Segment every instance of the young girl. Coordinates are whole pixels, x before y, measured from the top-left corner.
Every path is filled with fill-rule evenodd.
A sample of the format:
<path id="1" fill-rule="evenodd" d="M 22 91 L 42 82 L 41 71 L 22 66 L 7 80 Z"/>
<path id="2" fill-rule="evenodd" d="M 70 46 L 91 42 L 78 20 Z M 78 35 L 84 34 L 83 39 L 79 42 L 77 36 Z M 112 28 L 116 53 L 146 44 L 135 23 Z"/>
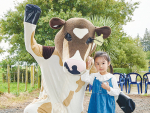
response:
<path id="1" fill-rule="evenodd" d="M 114 75 L 110 73 L 107 72 L 108 66 L 110 66 L 110 58 L 106 52 L 100 52 L 100 51 L 95 54 L 94 61 L 95 66 L 98 72 L 99 73 L 93 73 L 89 75 L 89 70 L 91 66 L 91 63 L 93 59 L 91 57 L 87 64 L 88 65 L 88 69 L 86 73 L 81 76 L 81 80 L 91 84 L 93 84 L 92 92 L 89 104 L 88 113 L 115 113 L 115 101 L 116 101 L 114 97 L 117 97 L 119 95 L 120 91 L 119 87 L 118 86 L 117 81 Z"/>

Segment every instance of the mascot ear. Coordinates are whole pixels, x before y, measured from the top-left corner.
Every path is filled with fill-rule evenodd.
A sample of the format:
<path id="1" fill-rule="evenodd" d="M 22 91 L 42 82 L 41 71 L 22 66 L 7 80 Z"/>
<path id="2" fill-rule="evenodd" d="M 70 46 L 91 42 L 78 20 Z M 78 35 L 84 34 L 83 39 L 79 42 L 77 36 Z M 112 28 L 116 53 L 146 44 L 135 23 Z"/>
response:
<path id="1" fill-rule="evenodd" d="M 62 27 L 65 23 L 65 20 L 63 20 L 59 18 L 52 18 L 49 23 L 50 27 L 54 29 L 58 29 Z"/>
<path id="2" fill-rule="evenodd" d="M 95 31 L 99 37 L 101 34 L 103 34 L 103 37 L 104 39 L 108 37 L 111 33 L 111 28 L 107 26 L 102 26 L 104 27 L 97 27 L 96 26 Z"/>

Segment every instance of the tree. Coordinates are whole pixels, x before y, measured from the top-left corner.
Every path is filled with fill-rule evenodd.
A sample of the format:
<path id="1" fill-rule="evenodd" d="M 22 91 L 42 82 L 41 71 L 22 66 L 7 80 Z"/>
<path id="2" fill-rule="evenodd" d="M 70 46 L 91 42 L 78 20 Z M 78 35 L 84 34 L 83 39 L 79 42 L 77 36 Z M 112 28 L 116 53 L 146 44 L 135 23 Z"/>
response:
<path id="1" fill-rule="evenodd" d="M 25 49 L 24 39 L 23 22 L 25 6 L 25 5 L 30 2 L 24 2 L 23 4 L 19 4 L 18 8 L 17 6 L 17 11 L 12 12 L 12 11 L 7 12 L 4 19 L 1 19 L 0 24 L 1 26 L 0 31 L 2 35 L 4 36 L 6 37 L 2 37 L 10 42 L 9 43 L 13 46 L 7 51 L 14 57 L 11 58 L 15 61 L 22 61 L 22 64 L 24 61 L 30 64 L 34 62 L 36 62 L 35 61 Z M 55 35 L 58 30 L 54 30 L 49 27 L 49 20 L 53 17 L 57 17 L 62 18 L 66 20 L 72 17 L 81 17 L 82 15 L 81 13 L 76 11 L 76 9 L 72 9 L 71 11 L 69 10 L 65 12 L 62 10 L 58 13 L 57 11 L 53 12 L 52 10 L 48 10 L 48 12 L 45 12 L 43 9 L 43 12 L 39 21 L 38 22 L 35 38 L 39 44 L 40 43 L 42 45 L 47 45 L 54 39 Z M 46 16 L 42 16 L 44 12 Z M 8 37 L 12 36 L 11 37 L 11 38 Z M 42 5 L 41 7 L 43 8 Z M 7 36 L 4 35 L 9 35 Z M 32 3 L 31 1 L 30 3 Z"/>
<path id="2" fill-rule="evenodd" d="M 133 39 L 130 37 L 121 37 L 118 41 L 117 43 L 119 43 L 116 45 L 120 46 L 117 48 L 121 48 L 117 51 L 119 51 L 117 56 L 115 57 L 118 59 L 114 60 L 113 61 L 114 67 L 128 67 L 133 68 L 131 67 L 136 66 L 140 68 L 145 68 L 147 64 L 146 60 L 146 56 L 145 52 L 144 52 L 139 39 L 138 38 L 134 39 Z"/>
<path id="3" fill-rule="evenodd" d="M 5 59 L 0 62 L 0 66 L 1 66 L 3 71 L 6 72 L 7 70 L 7 64 L 11 65 L 15 64 L 14 63 L 8 55 L 6 58 L 7 59 Z"/>
<path id="4" fill-rule="evenodd" d="M 1 55 L 4 51 L 0 46 L 0 53 Z"/>
<path id="5" fill-rule="evenodd" d="M 148 51 L 146 52 L 147 58 L 145 59 L 149 60 L 150 58 L 150 51 Z"/>
<path id="6" fill-rule="evenodd" d="M 112 31 L 111 35 L 107 38 L 109 39 L 105 39 L 103 45 L 101 46 L 97 46 L 96 51 L 106 51 L 110 56 L 112 61 L 111 62 L 113 66 L 113 67 L 118 68 L 133 68 L 131 67 L 135 66 L 139 68 L 145 68 L 147 64 L 146 59 L 146 55 L 144 51 L 143 50 L 139 37 L 133 39 L 130 37 L 126 36 L 126 34 L 122 32 L 120 32 L 121 26 L 120 28 L 115 26 L 114 22 L 109 18 L 105 19 L 94 16 L 93 18 L 86 18 L 94 24 L 94 26 L 110 26 Z M 93 55 L 94 57 L 94 54 Z"/>
<path id="7" fill-rule="evenodd" d="M 125 24 L 130 21 L 134 11 L 137 7 L 138 3 L 136 2 L 132 4 L 127 2 L 124 1 L 126 0 L 115 1 L 117 0 L 95 0 L 94 2 L 91 0 L 39 0 L 28 0 L 21 3 L 16 3 L 16 11 L 8 11 L 0 21 L 0 36 L 4 39 L 8 41 L 12 46 L 8 51 L 11 55 L 11 59 L 15 61 L 24 62 L 24 61 L 30 64 L 36 61 L 26 52 L 24 42 L 23 22 L 24 16 L 24 12 L 26 4 L 35 4 L 39 6 L 41 8 L 42 12 L 39 20 L 37 24 L 37 27 L 35 37 L 38 43 L 42 44 L 40 45 L 45 45 L 54 44 L 53 41 L 54 37 L 58 30 L 54 30 L 49 27 L 49 20 L 53 17 L 59 17 L 62 19 L 66 20 L 73 17 L 83 17 L 85 18 L 86 16 L 91 18 L 94 16 L 103 17 L 101 18 L 107 19 L 108 17 L 113 20 L 114 23 L 116 28 L 113 35 L 111 35 L 112 37 L 118 39 L 116 38 L 123 34 L 119 31 L 123 30 L 121 25 Z M 113 43 L 113 42 L 111 38 L 110 38 L 105 41 L 103 49 L 107 50 Z"/>
<path id="8" fill-rule="evenodd" d="M 1 46 L 0 48 L 0 53 L 1 55 L 4 51 L 5 52 Z M 2 41 L 3 37 L 0 36 L 0 43 Z"/>
<path id="9" fill-rule="evenodd" d="M 136 2 L 132 4 L 128 2 L 125 2 L 125 0 L 117 0 L 119 1 L 113 0 L 81 0 L 57 0 L 53 1 L 53 8 L 54 10 L 59 11 L 60 9 L 64 9 L 64 11 L 68 10 L 69 8 L 70 10 L 74 7 L 78 10 L 76 11 L 81 11 L 82 15 L 85 16 L 96 15 L 100 16 L 104 18 L 104 17 L 108 18 L 109 16 L 113 21 L 114 19 L 115 24 L 122 25 L 126 24 L 126 22 L 130 21 L 134 11 L 139 3 L 137 2 Z"/>
<path id="10" fill-rule="evenodd" d="M 150 51 L 150 33 L 146 27 L 145 33 L 143 39 L 141 39 L 141 41 L 143 48 L 144 51 Z"/>

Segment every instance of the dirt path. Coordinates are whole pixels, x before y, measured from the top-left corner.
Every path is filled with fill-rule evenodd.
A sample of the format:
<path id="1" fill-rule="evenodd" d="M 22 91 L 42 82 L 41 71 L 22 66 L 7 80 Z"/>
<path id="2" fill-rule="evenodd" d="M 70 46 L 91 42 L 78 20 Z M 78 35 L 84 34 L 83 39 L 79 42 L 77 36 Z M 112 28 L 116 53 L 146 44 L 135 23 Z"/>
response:
<path id="1" fill-rule="evenodd" d="M 137 95 L 127 95 L 131 98 L 132 98 L 136 105 L 136 107 L 133 113 L 150 113 L 150 96 L 145 96 L 139 95 L 135 94 Z M 86 95 L 85 93 L 84 104 L 84 110 L 85 108 L 84 113 L 88 113 L 85 111 L 87 111 L 90 98 L 90 94 Z M 120 108 L 116 102 L 116 113 L 124 113 Z"/>
<path id="2" fill-rule="evenodd" d="M 30 103 L 31 103 L 34 98 L 38 95 L 38 90 L 31 93 L 33 94 L 29 96 L 31 97 L 29 98 L 23 102 L 22 101 L 17 103 L 12 103 L 8 105 L 5 104 L 5 108 L 4 105 L 2 108 L 0 105 L 0 113 L 23 113 L 24 108 Z M 150 113 L 150 96 L 133 95 L 128 95 L 129 97 L 133 99 L 136 105 L 136 108 L 134 112 L 132 113 Z M 90 93 L 88 92 L 85 93 L 84 104 L 84 113 L 87 113 L 88 106 L 90 98 Z M 123 112 L 116 103 L 116 113 L 123 113 Z M 0 100 L 2 99 L 1 97 Z M 2 103 L 1 104 L 2 106 Z"/>

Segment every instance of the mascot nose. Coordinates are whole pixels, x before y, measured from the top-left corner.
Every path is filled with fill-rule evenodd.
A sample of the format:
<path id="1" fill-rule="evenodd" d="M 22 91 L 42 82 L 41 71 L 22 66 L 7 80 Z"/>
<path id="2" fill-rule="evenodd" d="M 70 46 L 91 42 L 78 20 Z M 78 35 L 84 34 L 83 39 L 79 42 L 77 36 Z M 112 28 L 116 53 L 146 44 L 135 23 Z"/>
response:
<path id="1" fill-rule="evenodd" d="M 84 61 L 73 59 L 68 59 L 64 64 L 64 66 L 68 71 L 69 72 L 72 74 L 80 74 L 84 71 L 86 70 L 86 63 Z"/>

